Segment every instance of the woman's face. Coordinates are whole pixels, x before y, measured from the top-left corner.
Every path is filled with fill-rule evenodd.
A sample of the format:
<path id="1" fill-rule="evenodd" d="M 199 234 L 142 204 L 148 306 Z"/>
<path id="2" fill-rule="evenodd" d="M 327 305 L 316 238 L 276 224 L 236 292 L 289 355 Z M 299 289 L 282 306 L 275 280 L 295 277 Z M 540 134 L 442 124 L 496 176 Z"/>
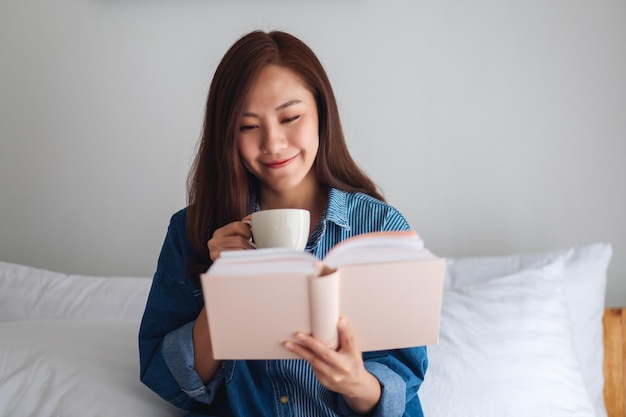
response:
<path id="1" fill-rule="evenodd" d="M 246 167 L 261 183 L 261 187 L 266 187 L 275 192 L 282 192 L 296 190 L 315 179 L 315 174 L 312 169 L 319 147 L 318 112 L 315 98 L 300 77 L 290 70 L 276 65 L 270 65 L 262 70 L 253 84 L 244 104 L 237 140 L 238 151 Z"/>

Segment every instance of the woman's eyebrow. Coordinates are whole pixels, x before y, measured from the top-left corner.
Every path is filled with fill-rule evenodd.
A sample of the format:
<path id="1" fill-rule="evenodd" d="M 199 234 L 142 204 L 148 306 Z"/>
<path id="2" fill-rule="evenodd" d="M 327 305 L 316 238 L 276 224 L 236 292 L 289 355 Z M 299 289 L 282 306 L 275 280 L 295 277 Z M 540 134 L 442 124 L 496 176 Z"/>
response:
<path id="1" fill-rule="evenodd" d="M 275 111 L 279 111 L 293 105 L 301 103 L 303 101 L 296 99 L 292 100 L 290 100 L 282 104 L 275 108 Z"/>
<path id="2" fill-rule="evenodd" d="M 275 111 L 279 111 L 296 104 L 302 103 L 302 101 L 297 99 L 293 99 L 281 104 L 275 108 Z M 245 112 L 241 115 L 244 117 L 256 117 L 258 116 L 254 113 L 249 112 Z"/>

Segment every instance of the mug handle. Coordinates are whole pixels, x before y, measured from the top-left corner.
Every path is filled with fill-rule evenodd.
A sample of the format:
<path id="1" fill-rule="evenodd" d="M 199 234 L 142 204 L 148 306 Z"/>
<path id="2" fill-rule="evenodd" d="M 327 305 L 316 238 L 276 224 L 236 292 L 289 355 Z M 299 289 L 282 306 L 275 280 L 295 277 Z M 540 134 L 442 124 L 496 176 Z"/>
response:
<path id="1" fill-rule="evenodd" d="M 245 219 L 247 220 L 242 220 L 242 222 L 246 224 L 251 228 L 252 228 L 252 225 L 251 220 L 249 220 Z M 256 245 L 253 240 L 253 239 L 252 235 L 249 240 L 250 244 L 255 248 L 256 248 Z"/>

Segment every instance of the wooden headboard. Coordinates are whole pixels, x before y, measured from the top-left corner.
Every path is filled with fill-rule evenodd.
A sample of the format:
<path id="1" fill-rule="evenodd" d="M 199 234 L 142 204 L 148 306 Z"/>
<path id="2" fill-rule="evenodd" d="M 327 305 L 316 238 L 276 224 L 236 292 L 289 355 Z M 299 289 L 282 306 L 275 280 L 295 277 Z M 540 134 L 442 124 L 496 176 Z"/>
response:
<path id="1" fill-rule="evenodd" d="M 608 417 L 626 417 L 626 406 L 625 402 L 626 390 L 626 308 L 606 308 L 603 319 L 604 343 L 604 362 L 603 366 L 604 380 L 604 396 Z"/>

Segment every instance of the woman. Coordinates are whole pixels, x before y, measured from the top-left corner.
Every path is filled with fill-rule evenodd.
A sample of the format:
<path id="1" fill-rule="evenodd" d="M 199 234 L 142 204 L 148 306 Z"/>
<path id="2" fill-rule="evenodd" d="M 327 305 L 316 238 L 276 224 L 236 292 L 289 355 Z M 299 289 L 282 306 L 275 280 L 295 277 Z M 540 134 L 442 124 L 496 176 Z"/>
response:
<path id="1" fill-rule="evenodd" d="M 307 209 L 311 214 L 311 230 L 306 249 L 321 259 L 335 244 L 353 235 L 380 230 L 409 230 L 409 225 L 398 211 L 386 204 L 373 183 L 357 166 L 348 152 L 331 86 L 323 68 L 314 53 L 298 39 L 286 33 L 254 31 L 239 39 L 226 53 L 216 71 L 208 95 L 204 130 L 188 183 L 188 207 L 173 215 L 160 257 L 139 334 L 141 378 L 146 385 L 172 404 L 191 411 L 190 415 L 241 416 L 273 415 L 318 416 L 354 415 L 399 416 L 422 416 L 417 392 L 427 367 L 426 349 L 422 347 L 385 351 L 361 353 L 358 348 L 358 335 L 353 335 L 348 321 L 340 320 L 338 327 L 340 346 L 335 352 L 309 335 L 301 334 L 284 346 L 303 359 L 273 361 L 217 361 L 212 358 L 209 332 L 198 275 L 209 267 L 223 250 L 251 250 L 249 226 L 241 221 L 256 210 L 288 207 Z"/>

